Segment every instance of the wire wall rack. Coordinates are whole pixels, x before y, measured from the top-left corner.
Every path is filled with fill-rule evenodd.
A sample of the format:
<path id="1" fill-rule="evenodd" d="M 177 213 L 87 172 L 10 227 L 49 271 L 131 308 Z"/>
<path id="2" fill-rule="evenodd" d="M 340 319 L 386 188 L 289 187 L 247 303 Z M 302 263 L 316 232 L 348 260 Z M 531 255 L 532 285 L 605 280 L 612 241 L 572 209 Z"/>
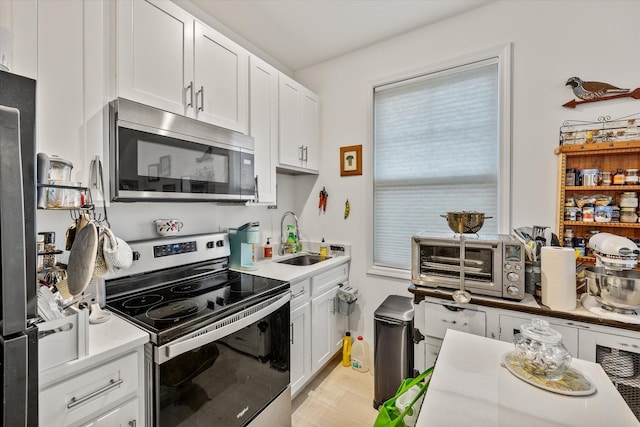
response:
<path id="1" fill-rule="evenodd" d="M 564 122 L 560 128 L 559 142 L 560 146 L 588 144 L 592 143 L 625 141 L 640 140 L 640 112 L 630 115 L 614 119 L 607 115 L 598 117 L 597 121 L 587 121 L 569 120 Z"/>

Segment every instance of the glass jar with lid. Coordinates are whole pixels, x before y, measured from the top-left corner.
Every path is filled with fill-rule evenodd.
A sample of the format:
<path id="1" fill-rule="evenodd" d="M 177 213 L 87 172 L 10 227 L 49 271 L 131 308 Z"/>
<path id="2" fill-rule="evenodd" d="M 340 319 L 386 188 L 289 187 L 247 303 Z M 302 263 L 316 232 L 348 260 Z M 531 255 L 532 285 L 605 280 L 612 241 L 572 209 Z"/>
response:
<path id="1" fill-rule="evenodd" d="M 556 380 L 561 378 L 568 367 L 570 366 L 572 358 L 570 353 L 562 343 L 562 335 L 556 330 L 549 327 L 549 323 L 545 320 L 537 318 L 533 318 L 530 324 L 522 324 L 520 330 L 521 332 L 514 337 L 515 351 L 516 358 L 521 367 L 529 373 L 535 376 L 551 380 Z"/>
<path id="2" fill-rule="evenodd" d="M 637 185 L 639 181 L 638 173 L 638 169 L 627 169 L 625 172 L 625 184 L 628 185 Z"/>
<path id="3" fill-rule="evenodd" d="M 621 208 L 637 208 L 638 206 L 638 202 L 637 193 L 633 192 L 623 192 L 620 197 L 620 202 L 619 204 Z"/>
<path id="4" fill-rule="evenodd" d="M 635 208 L 621 208 L 620 217 L 620 222 L 623 223 L 636 223 L 638 220 L 638 216 Z"/>
<path id="5" fill-rule="evenodd" d="M 620 185 L 625 184 L 625 174 L 624 174 L 622 169 L 620 168 L 619 167 L 613 177 L 613 184 L 616 185 Z"/>

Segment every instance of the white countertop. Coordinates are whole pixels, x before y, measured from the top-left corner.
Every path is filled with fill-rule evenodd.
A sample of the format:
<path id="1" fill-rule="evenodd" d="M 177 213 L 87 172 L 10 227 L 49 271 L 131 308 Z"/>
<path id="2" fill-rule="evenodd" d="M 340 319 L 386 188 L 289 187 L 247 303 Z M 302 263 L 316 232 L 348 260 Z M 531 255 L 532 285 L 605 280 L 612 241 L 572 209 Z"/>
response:
<path id="1" fill-rule="evenodd" d="M 501 365 L 503 354 L 514 349 L 512 344 L 449 329 L 446 334 L 416 425 L 420 427 L 433 426 L 458 426 L 462 427 L 501 426 L 507 427 L 518 426 L 578 426 L 582 427 L 597 426 L 635 426 L 640 424 L 599 364 L 573 358 L 571 366 L 581 372 L 596 385 L 597 391 L 589 396 L 567 396 L 540 389 L 517 378 Z"/>
<path id="2" fill-rule="evenodd" d="M 39 373 L 39 389 L 43 388 L 66 377 L 74 375 L 87 368 L 111 359 L 117 356 L 144 344 L 150 340 L 147 332 L 113 314 L 108 321 L 97 324 L 89 324 L 89 350 L 87 356 L 54 366 Z"/>
<path id="3" fill-rule="evenodd" d="M 341 255 L 333 256 L 323 261 L 307 266 L 300 266 L 278 263 L 277 261 L 282 260 L 300 255 L 301 254 L 290 254 L 282 256 L 275 255 L 270 259 L 263 259 L 257 262 L 258 270 L 247 270 L 233 269 L 241 272 L 275 279 L 290 282 L 296 282 L 321 273 L 325 271 L 350 261 L 350 255 Z"/>

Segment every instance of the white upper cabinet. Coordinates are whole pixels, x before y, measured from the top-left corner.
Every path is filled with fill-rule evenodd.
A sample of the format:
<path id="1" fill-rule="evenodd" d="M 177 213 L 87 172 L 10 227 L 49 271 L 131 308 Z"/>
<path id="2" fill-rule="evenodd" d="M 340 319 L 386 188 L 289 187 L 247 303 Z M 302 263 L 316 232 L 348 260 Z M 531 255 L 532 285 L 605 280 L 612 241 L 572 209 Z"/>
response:
<path id="1" fill-rule="evenodd" d="M 201 120 L 243 133 L 247 133 L 248 121 L 248 52 L 217 32 L 199 22 L 195 22 L 195 84 L 195 91 L 196 117 Z"/>
<path id="2" fill-rule="evenodd" d="M 117 86 L 118 96 L 183 115 L 246 134 L 248 125 L 248 52 L 219 33 L 196 20 L 193 16 L 168 0 L 118 0 L 117 25 Z"/>
<path id="3" fill-rule="evenodd" d="M 318 173 L 319 164 L 318 153 L 318 99 L 316 95 L 289 77 L 281 74 L 279 84 L 279 122 L 280 130 L 278 167 L 291 172 L 306 173 Z"/>
<path id="4" fill-rule="evenodd" d="M 278 77 L 280 73 L 273 67 L 256 57 L 250 56 L 250 119 L 249 134 L 255 138 L 255 173 L 257 182 L 258 198 L 256 202 L 260 204 L 276 204 L 276 170 L 278 150 Z"/>

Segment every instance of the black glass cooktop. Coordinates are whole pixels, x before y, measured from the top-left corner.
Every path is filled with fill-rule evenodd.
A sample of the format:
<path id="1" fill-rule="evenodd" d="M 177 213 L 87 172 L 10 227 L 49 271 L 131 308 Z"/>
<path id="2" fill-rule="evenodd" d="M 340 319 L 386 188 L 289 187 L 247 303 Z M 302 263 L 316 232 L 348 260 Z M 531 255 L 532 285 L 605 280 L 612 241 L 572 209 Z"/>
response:
<path id="1" fill-rule="evenodd" d="M 288 289 L 290 284 L 278 280 L 226 270 L 202 274 L 200 269 L 199 275 L 171 281 L 167 283 L 162 281 L 170 271 L 155 277 L 162 285 L 107 298 L 107 307 L 133 321 L 151 334 L 152 341 L 159 345 L 241 310 Z M 140 283 L 140 278 L 129 278 L 126 283 L 119 283 L 120 287 L 127 285 L 134 287 Z M 151 278 L 144 276 L 144 281 L 148 282 Z"/>

